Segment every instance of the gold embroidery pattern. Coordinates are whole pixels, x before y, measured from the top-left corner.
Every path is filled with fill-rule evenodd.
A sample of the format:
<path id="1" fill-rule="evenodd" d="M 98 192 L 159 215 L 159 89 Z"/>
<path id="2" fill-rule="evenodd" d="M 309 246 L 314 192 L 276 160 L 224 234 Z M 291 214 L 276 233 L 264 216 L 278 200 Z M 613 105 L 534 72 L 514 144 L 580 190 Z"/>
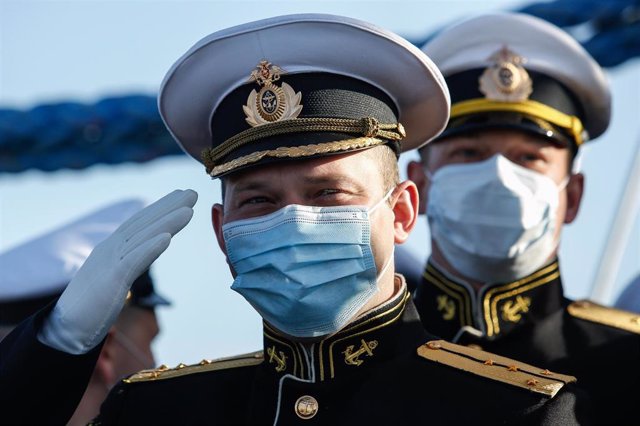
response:
<path id="1" fill-rule="evenodd" d="M 483 298 L 483 306 L 484 318 L 487 328 L 487 336 L 489 337 L 500 333 L 499 318 L 497 314 L 497 304 L 502 300 L 525 292 L 542 285 L 551 282 L 560 276 L 557 262 L 553 262 L 551 265 L 525 278 L 505 285 L 493 288 L 486 292 Z"/>
<path id="2" fill-rule="evenodd" d="M 437 296 L 438 310 L 439 311 L 443 312 L 442 317 L 444 320 L 449 321 L 455 318 L 455 304 L 453 300 L 450 300 L 446 294 L 441 295 Z"/>
<path id="3" fill-rule="evenodd" d="M 407 136 L 401 123 L 384 124 L 371 117 L 365 117 L 357 119 L 322 118 L 314 117 L 283 120 L 279 122 L 266 124 L 256 128 L 250 128 L 241 132 L 226 140 L 215 148 L 207 148 L 202 151 L 201 158 L 209 174 L 216 167 L 220 167 L 219 160 L 233 151 L 247 144 L 266 138 L 274 136 L 308 132 L 330 132 L 345 133 L 364 136 L 363 137 L 399 141 Z M 307 146 L 316 147 L 323 144 Z M 279 147 L 283 149 L 292 149 L 287 147 Z M 302 155 L 289 155 L 295 157 Z"/>
<path id="4" fill-rule="evenodd" d="M 276 364 L 275 370 L 278 372 L 283 372 L 286 368 L 286 362 L 287 358 L 283 351 L 279 351 L 276 354 L 276 348 L 277 347 L 273 346 L 267 349 L 267 354 L 269 357 L 268 361 L 270 365 L 275 362 Z"/>
<path id="5" fill-rule="evenodd" d="M 363 339 L 361 339 L 361 345 L 359 349 L 353 352 L 355 345 L 348 346 L 346 350 L 342 352 L 345 356 L 345 364 L 350 365 L 358 366 L 362 364 L 363 360 L 359 359 L 360 356 L 365 354 L 369 357 L 373 357 L 373 351 L 378 345 L 378 341 L 374 340 L 367 342 Z"/>
<path id="6" fill-rule="evenodd" d="M 429 264 L 423 275 L 424 279 L 438 288 L 452 298 L 458 301 L 461 308 L 464 311 L 465 315 L 460 314 L 460 326 L 471 325 L 473 324 L 471 317 L 471 305 L 468 294 L 465 288 L 447 279 L 443 276 Z M 460 292 L 464 298 L 464 299 L 456 292 Z"/>
<path id="7" fill-rule="evenodd" d="M 277 335 L 276 331 L 263 322 L 264 330 L 263 332 L 264 336 L 273 341 L 281 344 L 286 347 L 291 351 L 293 359 L 293 375 L 295 376 L 305 378 L 305 368 L 304 363 L 302 360 L 302 354 L 297 346 L 293 346 L 275 337 Z M 300 366 L 300 373 L 298 373 L 298 366 Z"/>
<path id="8" fill-rule="evenodd" d="M 352 337 L 360 336 L 384 327 L 394 322 L 400 318 L 403 312 L 407 302 L 411 298 L 411 294 L 405 290 L 405 294 L 402 301 L 396 306 L 390 310 L 371 318 L 370 318 L 358 326 L 363 326 L 369 323 L 377 320 L 381 317 L 392 315 L 394 316 L 382 324 L 363 330 L 353 334 L 349 334 L 330 343 L 328 351 L 329 357 L 329 374 L 330 378 L 334 378 L 335 376 L 333 356 L 333 347 L 339 342 Z M 320 380 L 325 381 L 323 354 L 323 346 L 326 341 L 321 341 L 319 348 L 320 372 Z M 343 330 L 346 332 L 351 332 L 350 328 L 349 330 Z"/>
<path id="9" fill-rule="evenodd" d="M 317 144 L 313 144 L 294 147 L 279 147 L 273 150 L 258 151 L 242 157 L 233 160 L 213 168 L 209 174 L 213 177 L 217 176 L 239 167 L 257 162 L 266 157 L 281 158 L 291 158 L 306 157 L 319 154 L 330 153 L 375 146 L 386 143 L 384 139 L 368 138 L 356 138 L 341 141 Z"/>
<path id="10" fill-rule="evenodd" d="M 531 304 L 531 298 L 518 295 L 515 299 L 515 302 L 513 299 L 505 302 L 502 306 L 502 317 L 505 321 L 512 322 L 516 323 L 520 321 L 522 317 L 521 313 L 527 313 Z"/>

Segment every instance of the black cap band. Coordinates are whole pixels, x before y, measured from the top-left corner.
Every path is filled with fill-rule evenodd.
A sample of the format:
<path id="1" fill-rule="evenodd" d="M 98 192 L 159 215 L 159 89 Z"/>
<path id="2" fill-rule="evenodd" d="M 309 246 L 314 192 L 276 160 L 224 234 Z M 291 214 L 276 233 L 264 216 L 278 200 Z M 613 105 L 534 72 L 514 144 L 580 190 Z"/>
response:
<path id="1" fill-rule="evenodd" d="M 404 130 L 398 124 L 398 113 L 396 105 L 383 91 L 368 83 L 347 76 L 318 72 L 314 73 L 283 74 L 276 83 L 287 83 L 296 93 L 300 92 L 302 109 L 296 118 L 253 127 L 247 122 L 246 117 L 242 112 L 252 91 L 260 91 L 260 86 L 255 82 L 248 83 L 237 88 L 224 98 L 213 115 L 211 129 L 213 137 L 211 150 L 202 154 L 208 169 L 213 169 L 213 165 L 230 164 L 221 171 L 207 170 L 215 177 L 259 162 L 266 163 L 294 157 L 298 155 L 267 156 L 255 157 L 250 163 L 239 160 L 256 154 L 290 148 L 303 150 L 307 147 L 317 147 L 306 152 L 304 156 L 308 158 L 367 148 L 380 143 L 389 143 L 395 151 L 399 152 L 399 140 L 403 137 Z M 359 137 L 377 138 L 376 142 L 366 141 L 356 144 L 346 144 L 344 148 L 326 147 L 329 143 L 354 140 Z M 229 144 L 236 136 L 248 132 L 252 133 L 250 143 Z M 376 123 L 381 132 L 368 132 L 366 123 Z M 323 126 L 323 119 L 329 119 Z"/>

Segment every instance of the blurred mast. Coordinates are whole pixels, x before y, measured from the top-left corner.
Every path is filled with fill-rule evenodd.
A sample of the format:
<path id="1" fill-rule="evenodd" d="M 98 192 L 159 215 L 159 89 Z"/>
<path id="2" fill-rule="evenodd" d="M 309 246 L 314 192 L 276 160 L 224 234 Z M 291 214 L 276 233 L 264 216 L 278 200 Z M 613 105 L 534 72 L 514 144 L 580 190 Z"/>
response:
<path id="1" fill-rule="evenodd" d="M 591 299 L 599 303 L 608 304 L 612 303 L 613 292 L 620 265 L 624 256 L 630 236 L 634 226 L 634 221 L 640 209 L 640 137 L 639 137 L 632 160 L 625 187 L 622 193 L 618 208 L 613 219 L 608 237 L 602 253 L 600 263 L 592 285 Z"/>

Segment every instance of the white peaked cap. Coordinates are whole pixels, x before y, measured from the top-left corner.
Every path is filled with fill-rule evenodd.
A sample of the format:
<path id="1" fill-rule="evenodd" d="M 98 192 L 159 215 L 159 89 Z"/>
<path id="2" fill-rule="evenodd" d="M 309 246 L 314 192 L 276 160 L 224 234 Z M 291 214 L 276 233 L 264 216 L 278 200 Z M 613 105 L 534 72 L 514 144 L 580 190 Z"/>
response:
<path id="1" fill-rule="evenodd" d="M 509 50 L 524 58 L 524 68 L 544 75 L 561 83 L 570 90 L 583 112 L 582 122 L 591 139 L 598 137 L 608 128 L 611 114 L 611 97 L 608 79 L 604 71 L 583 47 L 569 34 L 560 28 L 544 20 L 527 14 L 503 12 L 486 14 L 472 17 L 444 28 L 421 48 L 431 58 L 447 79 L 452 75 L 471 69 L 482 69 L 491 65 L 490 57 L 505 45 Z M 455 90 L 448 81 L 452 96 L 452 103 L 456 102 L 454 94 Z"/>
<path id="2" fill-rule="evenodd" d="M 301 14 L 281 16 L 252 22 L 216 32 L 201 39 L 180 58 L 167 73 L 161 86 L 158 103 L 160 113 L 165 124 L 183 150 L 200 162 L 203 150 L 218 146 L 249 127 L 246 123 L 242 106 L 248 96 L 238 96 L 237 102 L 228 100 L 246 87 L 248 95 L 250 89 L 257 86 L 248 79 L 260 60 L 265 60 L 285 71 L 282 82 L 294 77 L 293 90 L 301 92 L 302 116 L 311 108 L 305 89 L 323 79 L 316 73 L 322 73 L 326 76 L 341 76 L 371 85 L 390 99 L 398 119 L 406 131 L 406 136 L 401 142 L 401 151 L 417 148 L 438 135 L 446 125 L 450 106 L 447 88 L 443 78 L 436 66 L 420 49 L 396 34 L 369 23 L 347 17 L 321 14 Z M 223 128 L 224 136 L 216 136 L 212 130 L 212 122 L 219 117 Z M 274 141 L 269 147 L 254 144 L 256 152 L 280 148 Z M 336 111 L 334 117 L 340 118 L 340 112 Z M 225 161 L 238 160 L 228 157 Z"/>

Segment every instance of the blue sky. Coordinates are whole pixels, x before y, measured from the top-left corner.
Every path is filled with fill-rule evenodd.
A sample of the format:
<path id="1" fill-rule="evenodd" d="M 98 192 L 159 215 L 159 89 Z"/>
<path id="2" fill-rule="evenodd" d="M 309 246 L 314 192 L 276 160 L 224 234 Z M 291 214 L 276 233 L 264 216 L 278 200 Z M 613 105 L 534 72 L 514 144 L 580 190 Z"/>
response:
<path id="1" fill-rule="evenodd" d="M 228 26 L 281 14 L 312 12 L 332 13 L 363 19 L 390 29 L 406 37 L 418 39 L 455 20 L 477 12 L 515 9 L 530 2 L 514 1 L 324 1 L 266 2 L 226 1 L 56 1 L 0 0 L 0 107 L 27 108 L 44 103 L 69 100 L 93 102 L 107 96 L 132 93 L 155 94 L 164 75 L 173 62 L 203 36 Z M 239 295 L 229 289 L 232 279 L 215 240 L 210 221 L 210 206 L 220 199 L 218 183 L 209 179 L 198 162 L 178 157 L 160 159 L 143 165 L 95 166 L 83 171 L 31 172 L 0 176 L 0 247 L 1 251 L 101 206 L 127 197 L 142 197 L 151 202 L 176 188 L 192 188 L 200 194 L 192 223 L 176 237 L 152 269 L 159 291 L 173 301 L 173 306 L 159 310 L 162 332 L 155 344 L 156 360 L 172 365 L 256 350 L 261 347 L 261 319 Z M 588 146 L 582 166 L 586 176 L 586 193 L 577 222 L 565 228 L 560 253 L 567 295 L 574 298 L 589 297 L 592 287 L 636 145 L 640 142 L 640 60 L 631 61 L 611 71 L 614 104 L 612 125 L 605 135 Z M 636 216 L 634 228 L 628 230 L 628 241 L 612 293 L 606 302 L 612 302 L 622 287 L 640 272 L 640 224 Z M 427 257 L 428 235 L 426 220 L 422 220 L 408 243 L 422 257 Z M 410 153 L 400 160 L 403 174 L 407 160 L 415 158 Z"/>

